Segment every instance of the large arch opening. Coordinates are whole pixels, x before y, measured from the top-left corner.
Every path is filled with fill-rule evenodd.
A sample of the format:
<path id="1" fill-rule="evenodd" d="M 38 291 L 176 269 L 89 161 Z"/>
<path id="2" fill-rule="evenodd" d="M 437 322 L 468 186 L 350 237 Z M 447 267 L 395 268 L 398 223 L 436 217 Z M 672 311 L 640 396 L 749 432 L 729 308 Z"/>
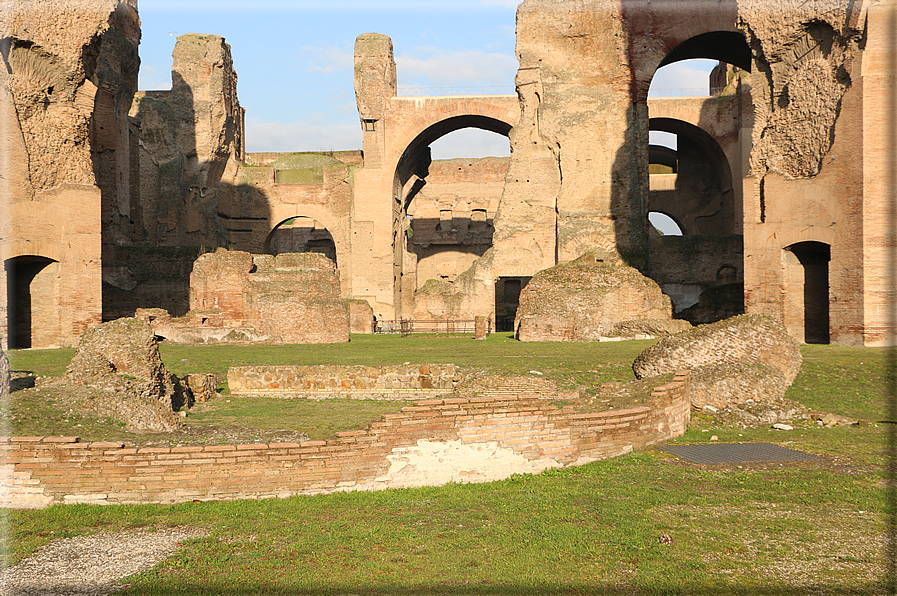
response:
<path id="1" fill-rule="evenodd" d="M 734 178 L 741 176 L 738 137 L 740 73 L 752 69 L 751 51 L 743 35 L 733 31 L 714 31 L 697 35 L 677 45 L 658 63 L 649 88 L 649 135 L 647 152 L 649 179 L 646 222 L 650 245 L 650 275 L 673 300 L 674 316 L 697 324 L 713 322 L 744 312 L 744 274 L 743 210 L 740 187 Z M 667 232 L 658 225 L 662 215 L 668 216 L 679 228 L 681 236 Z"/>
<path id="2" fill-rule="evenodd" d="M 785 305 L 785 325 L 791 334 L 805 343 L 828 344 L 830 340 L 829 285 L 829 264 L 831 257 L 830 245 L 821 242 L 807 241 L 797 243 L 785 248 L 784 253 Z"/>
<path id="3" fill-rule="evenodd" d="M 667 214 L 679 223 L 684 235 L 707 234 L 737 234 L 741 232 L 742 223 L 738 216 L 740 212 L 736 205 L 732 174 L 728 159 L 720 144 L 709 134 L 699 127 L 687 122 L 670 118 L 652 118 L 649 122 L 649 132 L 663 134 L 660 140 L 652 140 L 649 145 L 649 165 L 650 187 L 648 203 L 649 211 L 657 211 Z"/>
<path id="4" fill-rule="evenodd" d="M 58 318 L 59 308 L 57 302 L 58 262 L 48 258 L 28 255 L 11 258 L 4 262 L 7 284 L 8 345 L 10 349 L 22 349 L 36 347 L 52 347 L 58 344 Z"/>
<path id="5" fill-rule="evenodd" d="M 492 246 L 493 220 L 502 192 L 509 161 L 510 146 L 508 138 L 511 124 L 490 117 L 471 115 L 448 118 L 429 127 L 410 143 L 397 164 L 394 186 L 394 212 L 396 225 L 394 231 L 396 304 L 401 304 L 402 316 L 407 317 L 416 312 L 414 301 L 415 292 L 431 280 L 450 285 Z M 440 154 L 456 156 L 449 159 L 432 159 L 434 147 L 438 142 Z M 485 145 L 493 155 L 483 156 Z"/>
<path id="6" fill-rule="evenodd" d="M 296 216 L 280 222 L 267 237 L 265 244 L 265 253 L 275 255 L 286 253 L 295 253 L 312 252 L 322 254 L 338 265 L 336 246 L 332 234 L 323 224 L 314 218 L 303 216 Z"/>

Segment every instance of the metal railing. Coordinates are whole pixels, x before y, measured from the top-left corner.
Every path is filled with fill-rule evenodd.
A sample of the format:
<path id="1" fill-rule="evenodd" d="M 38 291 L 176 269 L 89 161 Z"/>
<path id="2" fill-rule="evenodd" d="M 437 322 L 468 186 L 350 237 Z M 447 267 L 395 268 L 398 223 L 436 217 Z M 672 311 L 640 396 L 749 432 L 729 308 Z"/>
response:
<path id="1" fill-rule="evenodd" d="M 374 329 L 374 333 L 399 334 L 406 336 L 413 334 L 460 335 L 475 335 L 475 321 L 450 319 L 436 320 L 406 320 L 378 320 Z"/>

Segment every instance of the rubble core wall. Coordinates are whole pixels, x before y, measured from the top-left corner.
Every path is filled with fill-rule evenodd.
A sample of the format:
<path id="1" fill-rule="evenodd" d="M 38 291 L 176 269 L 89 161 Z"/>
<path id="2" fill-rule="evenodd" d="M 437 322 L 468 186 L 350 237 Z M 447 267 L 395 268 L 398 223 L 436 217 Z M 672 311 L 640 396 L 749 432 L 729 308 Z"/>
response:
<path id="1" fill-rule="evenodd" d="M 339 277 L 333 262 L 318 253 L 285 253 L 277 255 L 252 255 L 245 252 L 220 250 L 202 255 L 194 265 L 191 275 L 190 303 L 191 311 L 206 311 L 220 316 L 224 327 L 252 326 L 260 333 L 284 343 L 340 343 L 349 341 L 349 309 L 340 297 Z"/>
<path id="2" fill-rule="evenodd" d="M 334 440 L 286 443 L 150 448 L 128 447 L 116 442 L 79 443 L 76 437 L 0 437 L 2 491 L 0 507 L 39 508 L 56 503 L 137 504 L 261 498 L 445 484 L 451 482 L 481 482 L 503 479 L 515 473 L 537 473 L 545 469 L 579 465 L 631 452 L 684 433 L 690 416 L 689 379 L 687 371 L 653 392 L 645 407 L 585 413 L 570 404 L 559 409 L 551 403 L 559 398 L 575 402 L 578 394 L 532 395 L 422 400 L 396 414 L 386 414 L 362 430 L 339 432 Z"/>
<path id="3" fill-rule="evenodd" d="M 657 283 L 641 274 L 634 268 L 602 261 L 591 251 L 575 260 L 538 272 L 521 292 L 515 323 L 516 336 L 522 341 L 596 341 L 613 334 L 617 324 L 624 321 L 647 320 L 672 320 L 672 304 L 669 297 L 663 293 Z"/>
<path id="4" fill-rule="evenodd" d="M 0 258 L 4 265 L 0 295 L 0 344 L 8 348 L 11 335 L 16 347 L 55 347 L 76 345 L 79 333 L 102 320 L 101 241 L 109 231 L 103 224 L 106 212 L 127 214 L 130 210 L 129 183 L 129 126 L 126 114 L 137 84 L 139 21 L 134 4 L 111 0 L 73 0 L 63 3 L 44 0 L 23 3 L 5 3 L 0 13 L 0 35 L 5 45 L 0 60 L 0 235 Z M 38 262 L 48 265 L 32 280 L 30 276 Z"/>
<path id="5" fill-rule="evenodd" d="M 406 399 L 417 394 L 444 394 L 452 392 L 456 384 L 462 380 L 454 365 L 435 364 L 374 367 L 360 366 L 253 366 L 231 367 L 228 372 L 228 388 L 235 394 L 278 396 L 345 397 L 364 399 L 391 397 L 398 399 Z"/>

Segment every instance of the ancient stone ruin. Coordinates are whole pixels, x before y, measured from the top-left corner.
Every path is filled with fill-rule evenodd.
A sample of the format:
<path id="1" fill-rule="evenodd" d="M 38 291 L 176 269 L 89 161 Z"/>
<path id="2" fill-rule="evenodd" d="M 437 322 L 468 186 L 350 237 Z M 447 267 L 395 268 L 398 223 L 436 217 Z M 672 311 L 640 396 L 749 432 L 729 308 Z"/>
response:
<path id="1" fill-rule="evenodd" d="M 515 328 L 520 341 L 596 341 L 640 331 L 644 336 L 667 335 L 691 327 L 687 321 L 673 320 L 671 300 L 654 281 L 644 276 L 635 269 L 615 262 L 607 264 L 592 251 L 576 259 L 538 272 L 521 293 Z M 630 321 L 638 323 L 632 326 L 626 325 Z"/>
<path id="2" fill-rule="evenodd" d="M 67 369 L 65 380 L 92 388 L 93 393 L 82 401 L 82 405 L 96 415 L 124 422 L 129 430 L 163 432 L 176 430 L 182 426 L 181 418 L 175 411 L 192 404 L 192 394 L 186 391 L 161 361 L 156 338 L 151 327 L 142 321 L 132 318 L 117 320 L 92 327 L 82 335 L 78 351 Z"/>
<path id="3" fill-rule="evenodd" d="M 717 408 L 752 402 L 779 402 L 798 374 L 802 360 L 798 344 L 787 332 L 783 325 L 770 317 L 761 315 L 743 315 L 711 324 L 703 325 L 664 339 L 643 351 L 633 363 L 633 371 L 638 379 L 649 378 L 684 369 L 691 370 L 691 400 L 695 407 L 711 406 Z"/>
<path id="4" fill-rule="evenodd" d="M 278 309 L 293 304 L 283 293 L 287 275 L 266 260 L 287 253 L 320 253 L 335 264 L 336 296 L 368 305 L 380 320 L 486 317 L 493 329 L 513 329 L 521 298 L 537 274 L 592 252 L 608 266 L 628 266 L 655 282 L 671 299 L 672 317 L 698 324 L 746 313 L 773 316 L 797 341 L 878 346 L 889 342 L 888 306 L 892 296 L 884 270 L 896 247 L 887 227 L 894 217 L 884 174 L 896 168 L 889 153 L 888 110 L 895 83 L 889 60 L 893 2 L 767 2 L 760 0 L 637 1 L 525 0 L 518 9 L 516 95 L 400 98 L 391 38 L 367 32 L 356 39 L 354 81 L 363 147 L 324 154 L 248 154 L 230 46 L 216 34 L 184 34 L 174 48 L 171 91 L 136 91 L 140 32 L 137 0 L 36 0 L 9 4 L 0 15 L 0 120 L 5 216 L 0 219 L 0 285 L 0 335 L 8 348 L 74 345 L 83 331 L 101 321 L 134 315 L 138 309 L 164 309 L 175 321 L 193 311 L 185 327 L 252 325 L 244 341 L 326 341 L 307 328 L 308 336 L 284 330 Z M 188 279 L 204 246 L 251 254 L 260 271 L 239 273 L 246 289 L 263 299 L 204 317 L 198 312 Z M 469 126 L 509 136 L 513 154 L 507 159 L 432 161 L 428 145 L 444 135 Z M 718 59 L 708 98 L 647 98 L 657 68 L 690 58 Z M 320 296 L 307 294 L 301 303 L 319 302 L 302 321 L 339 318 L 329 281 Z M 659 236 L 649 223 L 648 214 L 665 214 L 678 224 L 684 236 Z M 521 315 L 527 327 L 556 328 L 557 312 Z M 623 321 L 633 335 L 653 318 L 648 305 Z M 677 149 L 651 143 L 651 131 L 676 135 Z M 593 330 L 571 332 L 569 340 L 602 336 Z"/>
<path id="5" fill-rule="evenodd" d="M 336 343 L 349 341 L 349 305 L 340 299 L 339 282 L 333 261 L 317 253 L 285 253 L 274 256 L 219 249 L 216 253 L 203 254 L 195 263 L 191 275 L 190 310 L 185 316 L 174 318 L 164 311 L 140 311 L 139 315 L 151 324 L 156 334 L 173 343 L 205 344 L 222 343 Z M 356 306 L 356 312 L 370 310 Z"/>

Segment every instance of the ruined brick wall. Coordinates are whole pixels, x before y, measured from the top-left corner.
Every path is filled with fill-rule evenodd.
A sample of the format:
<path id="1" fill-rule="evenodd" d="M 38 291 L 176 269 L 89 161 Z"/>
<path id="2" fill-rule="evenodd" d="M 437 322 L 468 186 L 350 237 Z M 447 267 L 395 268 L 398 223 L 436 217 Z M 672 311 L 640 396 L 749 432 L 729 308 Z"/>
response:
<path id="1" fill-rule="evenodd" d="M 44 507 L 56 503 L 136 504 L 259 498 L 445 484 L 449 482 L 479 482 L 502 479 L 516 473 L 536 473 L 549 468 L 577 465 L 623 454 L 683 434 L 690 416 L 688 374 L 684 373 L 668 384 L 657 388 L 644 406 L 619 411 L 583 412 L 576 403 L 559 408 L 550 403 L 558 398 L 575 403 L 577 394 L 533 395 L 528 394 L 423 400 L 397 414 L 387 414 L 362 430 L 339 432 L 334 440 L 287 443 L 155 448 L 126 447 L 121 443 L 80 443 L 76 437 L 8 437 L 0 439 L 2 507 Z"/>
<path id="2" fill-rule="evenodd" d="M 352 280 L 352 296 L 367 300 L 377 313 L 389 319 L 408 318 L 416 308 L 414 294 L 417 287 L 415 255 L 406 251 L 405 235 L 408 225 L 404 208 L 409 200 L 426 186 L 430 163 L 429 144 L 445 134 L 471 125 L 505 135 L 518 121 L 519 109 L 517 96 L 470 96 L 414 98 L 396 97 L 396 72 L 391 39 L 384 35 L 364 34 L 355 41 L 355 85 L 359 114 L 364 126 L 364 167 L 354 176 L 353 252 L 356 256 Z M 394 205 L 392 210 L 382 209 L 387 204 Z"/>
<path id="3" fill-rule="evenodd" d="M 431 279 L 425 282 L 414 294 L 413 319 L 418 320 L 474 320 L 478 316 L 485 316 L 495 320 L 494 305 L 494 283 L 491 277 L 492 251 L 488 250 L 484 255 L 453 280 Z"/>
<path id="4" fill-rule="evenodd" d="M 456 385 L 464 379 L 453 364 L 426 364 L 418 366 L 407 365 L 374 367 L 358 366 L 277 366 L 231 367 L 228 371 L 228 387 L 232 394 L 259 395 L 286 397 L 374 399 L 406 399 L 418 395 L 436 396 L 451 393 Z"/>
<path id="5" fill-rule="evenodd" d="M 9 319 L 22 329 L 4 329 L 2 344 L 7 345 L 10 334 L 21 347 L 51 347 L 75 344 L 82 330 L 101 321 L 101 236 L 113 233 L 102 225 L 103 210 L 127 214 L 130 207 L 128 168 L 130 144 L 127 111 L 136 86 L 140 32 L 138 16 L 132 2 L 74 0 L 63 3 L 41 0 L 25 3 L 6 3 L 0 14 L 0 38 L 5 39 L 0 76 L 0 155 L 2 188 L 0 194 L 0 258 L 10 270 L 3 277 L 12 292 L 0 291 L 0 318 L 4 327 Z M 31 273 L 36 265 L 42 266 L 45 277 L 32 286 Z M 33 294 L 31 304 L 16 299 L 8 306 L 7 295 Z"/>
<path id="6" fill-rule="evenodd" d="M 864 158 L 857 158 L 877 151 L 864 140 L 869 129 L 884 124 L 866 121 L 864 95 L 868 89 L 863 77 L 866 61 L 860 49 L 866 25 L 860 4 L 841 2 L 807 5 L 788 1 L 778 10 L 771 10 L 762 2 L 739 2 L 740 27 L 754 50 L 754 68 L 750 77 L 755 111 L 750 177 L 745 180 L 745 252 L 748 265 L 745 274 L 746 312 L 767 313 L 784 321 L 790 333 L 801 341 L 808 339 L 804 326 L 805 296 L 816 291 L 805 292 L 803 267 L 788 263 L 794 260 L 787 250 L 800 242 L 817 242 L 830 247 L 828 293 L 818 298 L 828 307 L 828 334 L 832 343 L 861 345 L 871 339 L 863 329 L 864 313 L 878 310 L 877 305 L 865 303 L 864 283 L 880 278 L 880 270 L 864 268 L 864 228 L 876 218 L 864 218 Z M 894 250 L 893 243 L 873 250 Z"/>
<path id="7" fill-rule="evenodd" d="M 215 253 L 208 253 L 197 259 L 191 277 L 191 311 L 217 311 L 223 318 L 223 325 L 227 327 L 250 325 L 259 332 L 286 343 L 328 343 L 349 341 L 349 323 L 347 307 L 341 300 L 338 275 L 332 261 L 316 253 L 287 253 L 275 256 L 265 255 L 251 255 L 245 252 L 220 250 Z"/>
<path id="8" fill-rule="evenodd" d="M 350 333 L 357 334 L 372 334 L 374 331 L 374 315 L 372 307 L 365 300 L 346 300 L 349 313 L 350 325 Z"/>
<path id="9" fill-rule="evenodd" d="M 245 189 L 236 189 L 234 180 L 238 162 L 244 158 L 243 110 L 236 95 L 237 74 L 234 70 L 229 46 L 221 37 L 214 35 L 187 34 L 179 36 L 173 52 L 172 89 L 167 92 L 140 92 L 135 98 L 131 114 L 139 125 L 141 193 L 143 238 L 133 235 L 132 242 L 144 240 L 154 244 L 228 246 L 230 228 L 246 229 L 256 217 L 249 212 L 234 214 L 225 222 L 217 216 L 224 206 L 239 202 Z M 263 201 L 254 195 L 254 200 L 244 201 L 245 209 L 264 208 Z"/>

